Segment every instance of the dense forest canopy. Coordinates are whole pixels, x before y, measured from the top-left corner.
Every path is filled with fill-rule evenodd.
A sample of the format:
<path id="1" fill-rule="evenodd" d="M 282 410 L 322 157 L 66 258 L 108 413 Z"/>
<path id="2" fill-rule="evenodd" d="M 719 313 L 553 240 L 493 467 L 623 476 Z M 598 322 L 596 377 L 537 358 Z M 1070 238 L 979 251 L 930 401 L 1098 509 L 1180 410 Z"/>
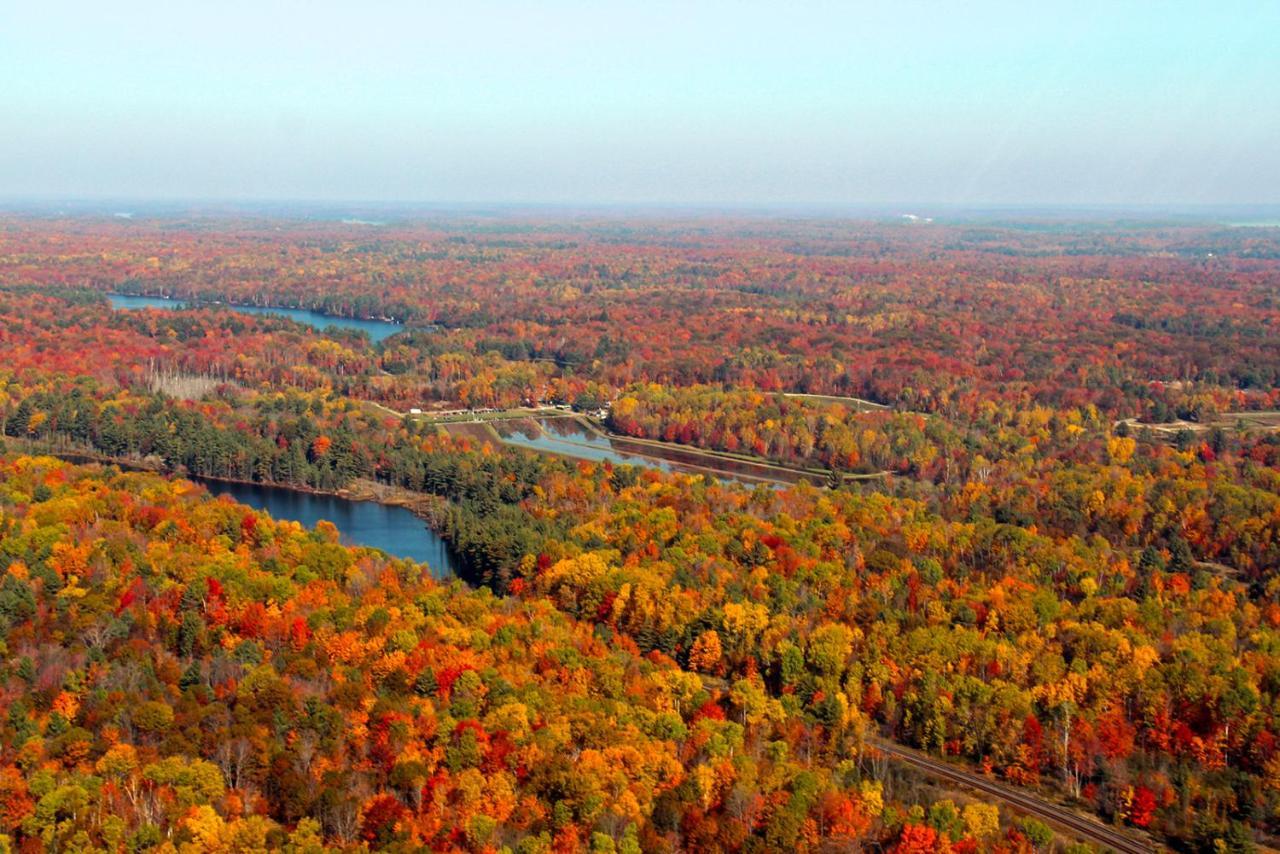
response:
<path id="1" fill-rule="evenodd" d="M 449 218 L 375 226 L 196 217 L 128 220 L 0 217 L 0 708 L 0 844 L 23 850 L 439 849 L 488 851 L 1067 850 L 1080 841 L 1004 801 L 984 799 L 888 761 L 877 745 L 896 742 L 1104 823 L 1128 839 L 1185 850 L 1242 851 L 1274 842 L 1280 820 L 1280 230 L 1166 223 L 903 223 L 818 220 Z M 465 581 L 442 587 L 423 569 L 203 494 L 182 473 L 396 498 L 433 524 L 460 556 Z M 705 455 L 705 474 L 675 473 L 509 447 L 480 420 L 552 414 L 616 439 Z M 305 307 L 337 316 L 404 320 L 406 330 L 376 344 L 360 333 L 235 312 L 234 305 Z M 830 476 L 755 486 L 715 477 L 715 461 L 748 460 Z M 111 310 L 107 293 L 177 296 L 194 302 L 185 310 Z M 90 456 L 135 470 L 61 463 L 47 454 Z"/>

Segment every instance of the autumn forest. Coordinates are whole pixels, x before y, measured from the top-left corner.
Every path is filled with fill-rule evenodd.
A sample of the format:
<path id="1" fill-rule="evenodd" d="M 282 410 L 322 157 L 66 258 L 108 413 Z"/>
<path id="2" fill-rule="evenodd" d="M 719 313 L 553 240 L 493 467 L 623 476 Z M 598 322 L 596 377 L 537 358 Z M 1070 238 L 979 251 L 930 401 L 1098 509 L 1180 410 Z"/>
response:
<path id="1" fill-rule="evenodd" d="M 379 224 L 262 215 L 0 216 L 0 852 L 147 851 L 806 852 L 1258 851 L 1280 846 L 1280 231 L 1190 220 L 939 220 L 512 214 L 423 215 Z M 456 560 L 456 577 L 354 541 L 332 523 L 307 526 L 212 494 L 216 482 L 252 483 L 406 507 L 417 517 L 403 537 L 441 536 Z M 290 309 L 387 325 L 388 336 L 244 308 Z"/>

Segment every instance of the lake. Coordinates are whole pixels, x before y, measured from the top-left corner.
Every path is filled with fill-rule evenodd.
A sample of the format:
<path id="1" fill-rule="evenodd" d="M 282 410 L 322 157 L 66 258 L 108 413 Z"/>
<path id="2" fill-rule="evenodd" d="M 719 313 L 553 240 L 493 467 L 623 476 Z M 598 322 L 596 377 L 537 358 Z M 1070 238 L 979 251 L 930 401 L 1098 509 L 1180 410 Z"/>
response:
<path id="1" fill-rule="evenodd" d="M 379 342 L 403 330 L 403 324 L 387 321 L 340 317 L 303 309 L 225 304 L 219 304 L 226 308 L 244 314 L 273 315 L 287 317 L 297 322 L 322 330 L 329 326 L 366 332 L 373 343 Z M 146 309 L 150 308 L 176 310 L 196 307 L 184 300 L 117 294 L 107 295 L 113 310 Z"/>
<path id="2" fill-rule="evenodd" d="M 203 485 L 213 495 L 226 495 L 238 502 L 268 512 L 273 518 L 297 521 L 309 529 L 322 519 L 336 525 L 345 544 L 375 547 L 391 555 L 427 564 L 435 578 L 446 579 L 457 575 L 457 563 L 444 540 L 407 509 L 368 501 L 356 501 L 330 495 L 322 495 L 269 485 L 238 483 L 192 477 L 188 478 Z"/>

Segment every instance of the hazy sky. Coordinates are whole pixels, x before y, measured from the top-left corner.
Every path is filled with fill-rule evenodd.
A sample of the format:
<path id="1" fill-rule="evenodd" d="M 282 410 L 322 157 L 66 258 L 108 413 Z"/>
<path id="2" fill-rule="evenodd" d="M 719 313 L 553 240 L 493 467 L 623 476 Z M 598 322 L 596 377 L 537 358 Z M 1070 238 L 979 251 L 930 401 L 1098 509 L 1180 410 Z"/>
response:
<path id="1" fill-rule="evenodd" d="M 0 197 L 80 197 L 743 204 L 1016 203 L 1275 203 L 1280 197 L 1280 0 L 928 2 L 668 2 L 664 0 L 365 2 L 0 0 Z"/>

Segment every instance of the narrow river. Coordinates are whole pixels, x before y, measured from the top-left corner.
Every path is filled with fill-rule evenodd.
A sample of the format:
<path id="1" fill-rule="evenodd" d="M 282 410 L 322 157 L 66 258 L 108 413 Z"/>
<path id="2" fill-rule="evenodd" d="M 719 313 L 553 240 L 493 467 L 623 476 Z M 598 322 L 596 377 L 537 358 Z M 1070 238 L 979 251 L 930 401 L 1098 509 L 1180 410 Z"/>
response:
<path id="1" fill-rule="evenodd" d="M 330 326 L 366 332 L 371 342 L 376 343 L 403 330 L 403 324 L 388 321 L 341 317 L 303 309 L 226 304 L 221 307 L 244 314 L 261 314 L 283 316 L 318 329 L 323 329 Z M 117 294 L 109 294 L 108 298 L 113 310 L 128 310 L 154 308 L 172 310 L 181 310 L 193 307 L 184 300 Z"/>
<path id="2" fill-rule="evenodd" d="M 805 480 L 821 485 L 823 477 L 761 462 L 731 459 L 699 453 L 698 449 L 628 440 L 624 438 L 604 435 L 589 428 L 575 417 L 531 418 L 489 422 L 501 440 L 507 444 L 596 462 L 607 461 L 621 465 L 634 465 L 674 472 L 697 474 L 711 474 L 720 479 L 754 486 L 763 483 L 779 487 Z"/>

